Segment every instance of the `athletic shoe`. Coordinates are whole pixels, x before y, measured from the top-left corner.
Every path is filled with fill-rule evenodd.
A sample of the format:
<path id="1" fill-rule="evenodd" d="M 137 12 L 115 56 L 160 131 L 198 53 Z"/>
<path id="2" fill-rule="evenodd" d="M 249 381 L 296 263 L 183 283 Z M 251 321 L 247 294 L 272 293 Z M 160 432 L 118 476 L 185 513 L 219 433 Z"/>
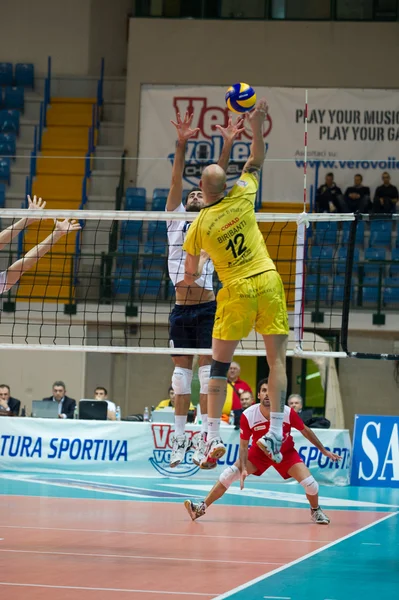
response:
<path id="1" fill-rule="evenodd" d="M 204 502 L 200 503 L 195 503 L 189 500 L 184 501 L 184 505 L 191 518 L 193 521 L 204 515 L 206 511 L 206 506 Z"/>
<path id="2" fill-rule="evenodd" d="M 205 455 L 206 443 L 206 433 L 202 433 L 197 435 L 195 441 L 193 437 L 192 442 L 195 449 L 193 456 L 193 462 L 198 466 L 200 466 L 203 459 Z M 215 468 L 217 463 L 216 462 L 210 463 L 208 467 L 201 467 L 210 469 Z"/>
<path id="3" fill-rule="evenodd" d="M 311 509 L 311 519 L 314 523 L 319 524 L 327 524 L 331 523 L 329 518 L 323 511 L 320 507 L 319 507 L 315 509 Z"/>
<path id="4" fill-rule="evenodd" d="M 170 463 L 170 467 L 174 468 L 184 460 L 186 452 L 191 447 L 191 443 L 185 433 L 182 435 L 176 436 L 172 438 L 173 443 L 171 456 Z"/>
<path id="5" fill-rule="evenodd" d="M 280 463 L 283 458 L 281 451 L 282 440 L 279 440 L 274 434 L 274 433 L 269 431 L 266 435 L 259 439 L 256 443 L 259 448 L 266 454 L 267 454 L 270 459 L 276 463 Z"/>
<path id="6" fill-rule="evenodd" d="M 220 437 L 218 437 L 207 443 L 205 449 L 204 456 L 200 464 L 200 469 L 211 469 L 215 467 L 217 462 L 220 458 L 224 456 L 226 449 Z"/>

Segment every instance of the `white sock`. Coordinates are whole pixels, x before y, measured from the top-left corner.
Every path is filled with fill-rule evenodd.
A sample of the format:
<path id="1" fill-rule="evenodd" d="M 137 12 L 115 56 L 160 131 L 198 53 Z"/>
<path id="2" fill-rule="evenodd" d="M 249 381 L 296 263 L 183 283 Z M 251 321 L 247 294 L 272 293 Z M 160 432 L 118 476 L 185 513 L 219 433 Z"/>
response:
<path id="1" fill-rule="evenodd" d="M 185 431 L 185 427 L 187 419 L 187 416 L 179 416 L 175 415 L 175 436 L 184 435 Z"/>
<path id="2" fill-rule="evenodd" d="M 219 418 L 210 418 L 209 416 L 208 421 L 208 430 L 207 441 L 208 443 L 214 439 L 220 437 L 220 423 L 221 419 Z"/>
<path id="3" fill-rule="evenodd" d="M 283 429 L 282 431 L 283 426 L 284 412 L 271 412 L 270 415 L 270 429 L 269 431 L 273 433 L 278 439 L 282 439 L 283 435 Z"/>
<path id="4" fill-rule="evenodd" d="M 203 434 L 207 434 L 208 432 L 208 415 L 206 414 L 201 414 L 202 421 L 201 426 L 201 433 Z"/>

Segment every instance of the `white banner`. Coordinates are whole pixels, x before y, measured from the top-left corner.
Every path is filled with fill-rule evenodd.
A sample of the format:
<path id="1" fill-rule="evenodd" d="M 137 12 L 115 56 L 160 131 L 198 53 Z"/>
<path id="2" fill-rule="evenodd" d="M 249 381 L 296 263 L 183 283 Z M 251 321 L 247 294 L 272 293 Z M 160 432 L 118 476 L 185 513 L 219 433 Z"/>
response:
<path id="1" fill-rule="evenodd" d="M 173 469 L 169 468 L 172 428 L 170 424 L 60 420 L 2 417 L 0 421 L 0 470 L 9 471 L 65 473 L 73 474 L 97 474 L 119 476 L 191 477 L 209 479 L 209 472 L 200 470 L 192 461 L 193 453 L 188 452 L 184 463 Z M 343 457 L 340 463 L 334 463 L 325 457 L 298 432 L 293 431 L 296 448 L 311 472 L 320 483 L 333 483 L 337 485 L 349 484 L 350 439 L 348 430 L 317 430 L 316 433 L 324 446 Z M 227 448 L 226 454 L 212 473 L 216 479 L 226 465 L 232 465 L 238 457 L 239 445 L 239 432 L 226 425 L 222 430 L 222 436 Z M 271 467 L 264 476 L 270 482 L 282 482 L 281 477 Z M 190 436 L 198 433 L 200 428 L 188 425 Z"/>
<path id="2" fill-rule="evenodd" d="M 384 170 L 389 170 L 394 186 L 399 184 L 395 171 L 399 169 L 398 147 L 399 135 L 399 90 L 310 89 L 308 100 L 308 186 L 317 187 L 322 183 L 327 172 L 334 171 L 336 183 L 343 191 L 352 184 L 355 173 L 362 173 L 364 185 L 369 186 L 373 195 L 376 187 L 381 184 L 381 175 Z M 190 163 L 186 165 L 184 179 L 186 189 L 198 184 L 202 166 L 208 160 L 218 160 L 222 144 L 222 139 L 215 125 L 226 125 L 228 112 L 224 102 L 225 88 L 205 86 L 201 87 L 153 86 L 144 85 L 141 92 L 138 186 L 147 188 L 147 196 L 151 195 L 154 188 L 168 188 L 170 184 L 171 170 L 176 138 L 175 128 L 170 123 L 178 110 L 182 116 L 187 109 L 194 110 L 193 128 L 201 129 L 196 138 L 188 142 L 186 158 Z M 261 193 L 263 202 L 303 202 L 304 116 L 305 90 L 298 88 L 274 88 L 258 87 L 257 98 L 266 97 L 269 105 L 269 119 L 264 135 L 268 161 L 264 167 Z M 234 143 L 228 175 L 229 188 L 237 178 L 249 154 L 250 134 L 246 132 Z"/>

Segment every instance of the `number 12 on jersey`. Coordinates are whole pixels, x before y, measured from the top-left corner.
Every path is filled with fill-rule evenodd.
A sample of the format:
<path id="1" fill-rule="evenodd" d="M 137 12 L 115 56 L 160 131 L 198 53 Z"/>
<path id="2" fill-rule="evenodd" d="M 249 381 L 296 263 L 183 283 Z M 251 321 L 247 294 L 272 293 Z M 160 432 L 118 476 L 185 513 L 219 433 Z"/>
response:
<path id="1" fill-rule="evenodd" d="M 246 249 L 245 242 L 245 236 L 241 233 L 237 233 L 234 238 L 230 239 L 225 249 L 227 250 L 231 250 L 234 258 L 236 259 L 244 253 Z"/>

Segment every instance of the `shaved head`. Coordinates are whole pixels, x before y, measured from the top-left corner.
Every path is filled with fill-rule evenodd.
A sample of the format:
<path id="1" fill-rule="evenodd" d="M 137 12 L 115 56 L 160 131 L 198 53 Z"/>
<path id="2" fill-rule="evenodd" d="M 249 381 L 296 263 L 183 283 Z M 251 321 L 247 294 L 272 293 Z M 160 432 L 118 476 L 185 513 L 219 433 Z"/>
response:
<path id="1" fill-rule="evenodd" d="M 216 196 L 222 195 L 226 186 L 226 173 L 221 167 L 216 164 L 212 164 L 205 168 L 202 174 L 201 182 L 201 186 L 204 192 L 205 196 L 209 198 L 210 200 L 214 200 Z"/>

